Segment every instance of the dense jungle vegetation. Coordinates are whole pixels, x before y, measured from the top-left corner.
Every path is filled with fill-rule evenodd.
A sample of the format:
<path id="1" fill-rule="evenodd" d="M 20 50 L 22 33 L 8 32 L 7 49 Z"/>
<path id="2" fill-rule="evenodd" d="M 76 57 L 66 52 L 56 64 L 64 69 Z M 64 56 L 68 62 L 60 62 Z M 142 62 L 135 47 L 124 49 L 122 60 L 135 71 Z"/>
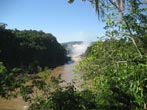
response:
<path id="1" fill-rule="evenodd" d="M 56 39 L 52 34 L 48 33 L 44 33 L 43 31 L 27 30 L 19 31 L 21 30 L 0 29 L 0 61 L 4 63 L 5 66 L 9 69 L 16 67 L 25 69 L 29 71 L 29 72 L 33 72 L 37 71 L 36 69 L 40 67 L 41 68 L 47 67 L 52 68 L 65 63 L 66 59 L 66 50 L 58 43 Z"/>
<path id="2" fill-rule="evenodd" d="M 79 90 L 71 84 L 69 84 L 65 87 L 60 85 L 63 81 L 57 78 L 51 78 L 49 82 L 47 79 L 48 74 L 44 73 L 38 74 L 38 77 L 32 81 L 32 84 L 24 86 L 22 86 L 20 92 L 24 99 L 30 103 L 30 109 L 37 110 L 113 110 L 147 110 L 147 2 L 144 0 L 86 0 L 91 2 L 99 16 L 103 16 L 102 21 L 106 23 L 106 25 L 104 28 L 106 31 L 105 36 L 104 36 L 87 49 L 85 56 L 81 62 L 77 65 L 76 72 L 83 75 L 84 82 Z M 0 66 L 0 75 L 4 77 L 7 72 L 5 66 Z M 11 82 L 4 80 L 6 82 L 0 82 L 6 85 L 6 87 L 10 87 Z M 34 92 L 34 87 L 36 91 L 42 91 L 40 92 L 34 96 L 35 90 Z M 2 91 L 7 91 L 12 88 L 7 88 Z M 75 0 L 68 0 L 69 3 L 71 3 Z M 9 77 L 7 78 L 11 78 L 11 73 Z"/>
<path id="3" fill-rule="evenodd" d="M 4 96 L 5 97 L 10 89 L 10 92 L 20 85 L 19 83 L 24 82 L 23 79 L 23 74 L 26 73 L 33 74 L 48 68 L 50 69 L 56 67 L 65 63 L 67 59 L 66 56 L 66 51 L 64 47 L 60 44 L 58 43 L 56 39 L 52 34 L 48 33 L 44 33 L 43 31 L 29 30 L 25 30 L 21 31 L 16 29 L 15 30 L 5 29 L 5 24 L 2 24 L 0 28 L 0 95 Z M 17 77 L 19 76 L 20 78 Z"/>

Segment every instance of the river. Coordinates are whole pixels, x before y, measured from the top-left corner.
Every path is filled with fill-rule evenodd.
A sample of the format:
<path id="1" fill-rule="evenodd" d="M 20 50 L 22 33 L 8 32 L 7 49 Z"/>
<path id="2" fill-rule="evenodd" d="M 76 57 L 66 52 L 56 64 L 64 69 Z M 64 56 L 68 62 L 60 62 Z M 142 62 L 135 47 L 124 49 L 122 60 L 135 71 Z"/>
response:
<path id="1" fill-rule="evenodd" d="M 62 74 L 61 77 L 63 81 L 64 79 L 66 83 L 71 83 L 74 78 L 74 74 L 72 70 L 73 70 L 74 66 L 77 62 L 70 62 L 66 63 L 64 66 L 60 66 L 54 69 L 51 74 L 57 76 L 60 74 Z M 23 97 L 18 96 L 17 98 L 9 100 L 3 99 L 0 98 L 0 110 L 23 110 L 24 106 L 26 106 L 29 104 L 25 102 L 24 102 L 22 98 Z"/>
<path id="2" fill-rule="evenodd" d="M 83 44 L 75 44 L 71 46 L 71 52 L 69 56 L 71 57 L 71 61 L 68 61 L 65 65 L 61 66 L 58 67 L 53 70 L 51 74 L 57 76 L 60 74 L 61 74 L 61 79 L 65 81 L 65 83 L 72 83 L 74 81 L 75 86 L 78 87 L 79 87 L 79 84 L 80 86 L 82 80 L 80 79 L 80 75 L 76 76 L 73 71 L 76 64 L 81 60 L 81 56 L 85 51 L 87 47 L 87 45 Z M 19 95 L 17 98 L 9 100 L 3 99 L 0 98 L 0 110 L 22 110 L 25 108 L 23 107 L 29 105 L 25 102 L 23 100 Z M 77 80 L 73 80 L 75 79 L 75 76 Z"/>

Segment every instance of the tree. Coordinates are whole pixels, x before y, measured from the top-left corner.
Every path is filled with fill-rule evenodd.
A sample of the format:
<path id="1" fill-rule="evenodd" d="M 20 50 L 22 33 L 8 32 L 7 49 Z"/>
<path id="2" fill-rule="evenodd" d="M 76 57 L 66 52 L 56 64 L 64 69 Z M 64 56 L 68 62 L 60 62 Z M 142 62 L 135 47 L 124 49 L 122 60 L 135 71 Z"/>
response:
<path id="1" fill-rule="evenodd" d="M 21 76 L 23 75 L 19 75 L 20 69 L 16 68 L 15 68 L 12 70 L 11 71 L 7 70 L 7 68 L 2 64 L 4 63 L 0 62 L 0 97 L 7 98 L 15 97 L 17 96 L 17 92 L 16 91 L 21 85 L 22 84 L 24 83 L 26 79 L 25 80 L 25 76 L 24 75 L 22 79 Z"/>
<path id="2" fill-rule="evenodd" d="M 104 9 L 106 5 L 107 4 L 111 4 L 111 6 L 115 6 L 120 12 L 122 12 L 124 8 L 125 0 L 87 0 L 87 1 L 91 2 L 93 6 L 94 4 L 95 8 L 95 9 L 98 14 L 98 15 L 103 14 L 104 14 Z M 75 1 L 73 0 L 68 0 L 68 3 L 72 3 Z M 86 1 L 86 0 L 82 0 L 82 1 Z"/>
<path id="3" fill-rule="evenodd" d="M 147 28 L 146 24 L 147 18 L 147 10 L 146 5 L 141 1 L 136 0 L 128 1 L 126 0 L 127 4 L 124 7 L 124 12 L 121 14 L 122 16 L 119 15 L 120 11 L 115 4 L 111 7 L 107 4 L 105 9 L 108 9 L 109 11 L 104 20 L 106 22 L 106 26 L 103 28 L 106 30 L 106 34 L 105 39 L 100 40 L 90 47 L 87 52 L 87 55 L 79 65 L 77 66 L 79 70 L 83 72 L 83 76 L 86 82 L 91 82 L 91 86 L 87 88 L 95 89 L 99 95 L 97 96 L 97 100 L 98 106 L 106 107 L 111 108 L 134 110 L 135 109 L 146 109 L 147 100 L 146 99 L 147 96 L 146 91 L 146 68 L 147 70 L 146 64 L 147 60 L 146 51 L 147 47 L 146 47 L 145 43 L 147 39 L 146 34 L 147 36 Z M 144 23 L 144 26 L 139 25 Z M 88 85 L 87 83 L 84 85 Z"/>
<path id="4" fill-rule="evenodd" d="M 46 66 L 50 67 L 48 68 L 53 68 L 59 65 L 61 65 L 65 63 L 66 61 L 66 51 L 64 47 L 58 43 L 56 39 L 53 35 L 49 33 L 45 33 L 41 31 L 30 30 L 18 31 L 20 30 L 15 30 L 1 29 L 0 32 L 0 61 L 2 61 L 8 69 L 11 69 L 15 67 L 18 67 L 25 71 L 27 71 L 31 73 L 35 73 L 36 72 L 41 68 L 39 67 L 43 68 Z"/>
<path id="5" fill-rule="evenodd" d="M 6 29 L 4 28 L 8 25 L 4 23 L 0 23 L 0 29 Z"/>
<path id="6" fill-rule="evenodd" d="M 127 3 L 125 2 L 131 2 L 127 0 L 87 0 L 93 4 L 94 4 L 96 12 L 97 12 L 99 16 L 100 12 L 103 12 L 103 10 L 105 7 L 105 6 L 109 4 L 110 5 L 116 8 L 118 8 L 116 9 L 120 11 L 120 13 L 123 13 L 125 4 Z M 147 1 L 145 0 L 134 0 L 137 2 L 141 4 L 147 4 Z M 72 3 L 75 1 L 73 0 L 68 0 L 68 3 Z M 81 0 L 83 1 L 87 1 L 86 0 L 85 0 Z"/>

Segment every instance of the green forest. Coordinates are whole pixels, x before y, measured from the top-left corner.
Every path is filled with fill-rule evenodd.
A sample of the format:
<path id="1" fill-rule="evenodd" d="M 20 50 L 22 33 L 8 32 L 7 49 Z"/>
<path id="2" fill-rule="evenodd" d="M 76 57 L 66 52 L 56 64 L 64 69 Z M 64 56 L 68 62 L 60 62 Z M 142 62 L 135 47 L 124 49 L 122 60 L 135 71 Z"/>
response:
<path id="1" fill-rule="evenodd" d="M 19 68 L 24 69 L 21 72 L 39 72 L 39 68 L 49 67 L 50 68 L 63 64 L 66 60 L 66 50 L 58 43 L 53 35 L 45 33 L 41 31 L 25 30 L 23 31 L 15 30 L 1 29 L 0 34 L 0 91 L 0 96 L 7 98 L 14 96 L 16 96 L 19 92 L 25 101 L 29 102 L 29 109 L 32 110 L 147 110 L 147 2 L 144 0 L 87 0 L 93 5 L 98 15 L 98 19 L 105 23 L 105 36 L 101 36 L 98 40 L 88 47 L 83 59 L 76 65 L 75 74 L 82 74 L 83 82 L 79 90 L 76 88 L 74 84 L 68 84 L 64 86 L 59 85 L 63 82 L 60 77 L 51 77 L 49 81 L 47 71 L 44 71 L 39 74 L 37 74 L 35 78 L 31 79 L 31 84 L 26 85 L 22 84 L 30 79 L 26 76 L 20 80 Z M 68 3 L 74 3 L 74 0 L 68 0 Z M 19 87 L 21 91 L 14 91 Z"/>
<path id="2" fill-rule="evenodd" d="M 48 33 L 44 33 L 43 31 L 29 30 L 22 30 L 22 31 L 15 29 L 16 30 L 5 29 L 4 23 L 0 28 L 0 86 L 0 96 L 5 97 L 7 97 L 9 91 L 11 92 L 12 91 L 19 87 L 22 82 L 24 82 L 24 79 L 22 78 L 24 74 L 35 74 L 41 71 L 43 71 L 47 69 L 51 69 L 63 64 L 67 61 L 66 52 L 65 48 L 60 44 L 58 43 L 56 39 L 52 34 Z"/>
<path id="3" fill-rule="evenodd" d="M 42 31 L 29 30 L 25 30 L 21 31 L 16 29 L 15 30 L 5 29 L 1 28 L 0 31 L 0 61 L 4 63 L 5 66 L 9 69 L 11 69 L 17 67 L 30 72 L 37 72 L 37 69 L 47 67 L 52 68 L 65 63 L 66 59 L 66 50 L 58 43 L 56 39 L 53 35 L 49 33 L 45 33 Z"/>

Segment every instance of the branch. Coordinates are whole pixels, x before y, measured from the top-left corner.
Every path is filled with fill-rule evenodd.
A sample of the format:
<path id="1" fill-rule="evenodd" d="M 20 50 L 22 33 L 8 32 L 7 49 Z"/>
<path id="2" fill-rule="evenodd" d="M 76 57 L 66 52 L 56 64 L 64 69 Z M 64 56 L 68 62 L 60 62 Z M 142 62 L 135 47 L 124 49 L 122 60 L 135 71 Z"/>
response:
<path id="1" fill-rule="evenodd" d="M 135 41 L 133 37 L 133 35 L 130 29 L 129 25 L 125 19 L 123 18 L 124 21 L 126 25 L 131 37 L 130 38 L 132 41 L 135 47 L 141 58 L 142 58 L 142 55 Z"/>
<path id="2" fill-rule="evenodd" d="M 112 0 L 109 0 L 111 4 L 115 6 L 117 8 L 121 15 L 123 20 L 125 23 L 129 32 L 131 37 L 130 37 L 135 47 L 141 58 L 142 58 L 142 55 L 134 39 L 133 40 L 133 35 L 130 29 L 130 27 L 126 20 L 123 18 L 123 13 L 122 9 L 118 6 L 117 7 L 117 3 L 116 5 Z"/>

